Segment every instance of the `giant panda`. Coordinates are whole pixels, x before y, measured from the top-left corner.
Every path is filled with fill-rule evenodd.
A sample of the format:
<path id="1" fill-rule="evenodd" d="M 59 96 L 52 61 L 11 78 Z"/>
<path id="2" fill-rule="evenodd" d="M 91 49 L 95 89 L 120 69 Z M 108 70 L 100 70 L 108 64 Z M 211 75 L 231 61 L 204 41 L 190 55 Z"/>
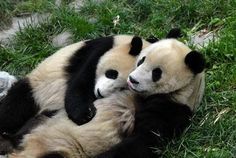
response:
<path id="1" fill-rule="evenodd" d="M 95 87 L 95 80 L 96 70 L 102 69 L 104 71 L 98 72 L 98 74 L 109 81 L 108 85 L 113 85 L 100 90 L 100 95 L 108 95 L 107 91 L 111 92 L 121 89 L 126 86 L 126 77 L 134 64 L 135 60 L 141 49 L 149 45 L 150 43 L 137 37 L 130 35 L 118 35 L 114 36 L 104 37 L 101 38 L 79 42 L 65 47 L 61 49 L 38 65 L 35 69 L 24 78 L 16 82 L 8 92 L 8 94 L 0 103 L 0 133 L 9 134 L 15 134 L 25 123 L 25 122 L 39 113 L 44 112 L 48 113 L 49 111 L 55 112 L 57 109 L 64 108 L 64 101 L 67 87 L 74 87 L 73 78 L 79 78 L 78 84 L 82 86 L 78 92 L 84 100 L 84 107 L 81 105 L 81 110 L 86 109 L 87 103 L 95 100 L 95 96 L 93 92 Z M 119 59 L 121 59 L 123 68 L 127 74 L 116 74 L 116 68 L 120 63 Z M 116 75 L 119 75 L 120 80 L 118 85 L 114 84 Z M 83 112 L 79 117 L 85 117 Z M 72 110 L 77 111 L 77 108 Z M 71 112 L 68 112 L 69 117 Z M 125 75 L 124 79 L 121 78 Z"/>
<path id="2" fill-rule="evenodd" d="M 155 153 L 155 150 L 162 151 L 172 138 L 180 136 L 189 124 L 194 111 L 201 102 L 204 91 L 205 83 L 204 76 L 205 60 L 202 54 L 196 51 L 192 50 L 184 44 L 174 39 L 169 39 L 167 40 L 163 40 L 151 45 L 142 51 L 141 55 L 139 56 L 136 69 L 130 74 L 127 81 L 130 89 L 139 95 L 136 107 L 134 129 L 131 135 L 118 144 L 114 146 L 109 150 L 96 156 L 96 158 L 153 158 L 162 157 L 162 152 Z"/>
<path id="3" fill-rule="evenodd" d="M 77 53 L 79 56 L 79 51 L 85 47 L 81 46 L 87 44 L 83 41 L 63 48 L 45 60 L 25 78 L 20 80 L 8 90 L 8 95 L 3 99 L 0 105 L 0 130 L 2 134 L 0 137 L 0 154 L 4 154 L 10 152 L 12 149 L 12 144 L 16 148 L 23 136 L 38 125 L 44 123 L 45 119 L 49 118 L 56 114 L 60 109 L 64 109 L 64 97 L 69 78 L 66 69 L 72 65 L 70 61 L 76 59 L 80 60 L 82 57 L 78 58 Z M 103 53 L 100 58 L 97 58 L 97 65 L 94 70 L 89 67 L 83 67 L 83 71 L 96 71 L 94 80 L 92 75 L 89 80 L 86 80 L 88 88 L 86 89 L 81 89 L 81 91 L 89 91 L 93 93 L 95 87 L 99 88 L 100 94 L 104 97 L 115 91 L 119 91 L 127 87 L 126 78 L 133 67 L 136 60 L 136 56 L 140 53 L 141 49 L 149 45 L 150 43 L 136 36 L 120 35 L 112 37 L 104 37 L 110 39 L 114 42 L 113 47 Z M 92 52 L 94 56 L 102 47 L 107 46 L 107 41 L 103 43 L 99 39 L 91 40 L 92 41 L 96 41 L 101 45 L 97 45 L 96 49 L 94 48 L 96 42 L 91 43 L 91 49 L 88 44 L 88 52 L 83 52 L 88 54 Z M 105 80 L 107 81 L 102 87 L 98 82 Z M 81 78 L 86 77 L 86 74 L 81 74 Z M 114 76 L 113 72 L 117 71 L 119 73 Z M 73 75 L 71 68 L 70 74 Z M 88 58 L 92 59 L 89 55 Z M 94 94 L 88 94 L 93 96 Z M 92 87 L 88 86 L 95 85 Z"/>
<path id="4" fill-rule="evenodd" d="M 74 79 L 73 75 L 80 73 L 80 78 L 87 77 L 91 78 L 85 83 L 78 78 L 77 77 L 76 84 L 83 82 L 83 86 L 89 86 L 93 85 L 93 77 L 76 71 L 84 71 L 89 70 L 94 76 L 92 68 L 85 68 L 92 62 L 97 62 L 96 77 L 94 93 L 97 97 L 105 97 L 115 91 L 124 89 L 127 86 L 126 81 L 127 76 L 134 62 L 135 56 L 139 53 L 141 48 L 144 48 L 150 44 L 158 40 L 157 38 L 150 38 L 146 41 L 134 36 L 126 35 L 116 35 L 116 36 L 80 42 L 63 48 L 45 60 L 24 79 L 19 81 L 12 89 L 6 99 L 7 103 L 5 104 L 10 104 L 14 103 L 9 99 L 14 99 L 19 91 L 23 89 L 25 94 L 23 94 L 17 98 L 20 104 L 17 108 L 21 108 L 21 104 L 25 104 L 31 108 L 31 112 L 24 108 L 23 114 L 18 115 L 18 112 L 7 116 L 9 112 L 2 116 L 2 118 L 7 118 L 15 116 L 20 117 L 29 113 L 23 120 L 13 120 L 15 121 L 9 129 L 9 123 L 2 127 L 4 132 L 0 138 L 0 153 L 7 153 L 12 150 L 12 146 L 17 147 L 19 142 L 25 134 L 38 125 L 43 123 L 45 119 L 54 115 L 59 109 L 63 107 L 64 101 L 63 97 L 65 94 L 65 90 L 71 79 Z M 172 29 L 165 38 L 179 38 L 180 30 Z M 82 89 L 78 92 L 88 91 L 90 92 L 85 94 L 90 96 L 90 98 L 86 96 L 89 102 L 94 99 L 91 89 Z M 106 52 L 100 49 L 105 49 L 109 43 L 113 43 L 113 48 Z M 89 56 L 93 53 L 96 55 L 101 52 L 98 62 L 94 56 Z M 85 65 L 81 64 L 82 69 L 78 67 L 78 63 L 85 62 Z M 32 111 L 35 105 L 36 103 L 37 105 L 36 109 Z M 85 60 L 83 55 L 87 56 Z M 82 92 L 81 96 L 85 95 Z M 113 42 L 109 41 L 108 39 L 112 40 Z M 76 107 L 79 111 L 81 109 Z M 67 110 L 68 116 L 70 114 Z M 13 125 L 20 125 L 18 127 Z M 128 52 L 127 48 L 130 48 Z"/>
<path id="5" fill-rule="evenodd" d="M 94 118 L 86 124 L 78 126 L 66 117 L 66 113 L 63 109 L 56 115 L 45 123 L 34 129 L 31 133 L 26 135 L 21 145 L 21 150 L 16 151 L 9 156 L 12 158 L 50 158 L 55 157 L 60 158 L 64 157 L 69 158 L 85 158 L 89 157 L 106 158 L 150 158 L 158 156 L 152 152 L 152 147 L 157 147 L 163 149 L 167 142 L 176 136 L 179 136 L 190 123 L 190 120 L 194 110 L 201 100 L 204 88 L 204 66 L 205 62 L 203 57 L 200 53 L 193 51 L 184 44 L 174 39 L 166 39 L 151 45 L 144 49 L 138 59 L 137 67 L 129 76 L 127 82 L 132 92 L 127 90 L 115 93 L 110 96 L 95 101 L 94 104 L 98 111 Z"/>

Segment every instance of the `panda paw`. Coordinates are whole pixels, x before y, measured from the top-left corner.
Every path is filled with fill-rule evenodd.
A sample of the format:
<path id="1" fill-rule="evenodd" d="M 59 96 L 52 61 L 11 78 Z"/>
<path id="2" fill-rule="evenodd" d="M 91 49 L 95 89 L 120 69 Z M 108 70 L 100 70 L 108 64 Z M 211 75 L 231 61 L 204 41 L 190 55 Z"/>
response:
<path id="1" fill-rule="evenodd" d="M 96 114 L 96 107 L 95 109 L 94 105 L 91 106 L 87 109 L 89 110 L 83 111 L 81 111 L 78 113 L 77 114 L 75 117 L 71 116 L 68 117 L 72 120 L 72 121 L 78 125 L 82 125 L 87 123 L 93 119 L 93 118 Z"/>
<path id="2" fill-rule="evenodd" d="M 0 155 L 4 155 L 9 153 L 12 152 L 13 148 L 13 147 L 12 143 L 8 140 L 4 138 L 0 135 Z"/>

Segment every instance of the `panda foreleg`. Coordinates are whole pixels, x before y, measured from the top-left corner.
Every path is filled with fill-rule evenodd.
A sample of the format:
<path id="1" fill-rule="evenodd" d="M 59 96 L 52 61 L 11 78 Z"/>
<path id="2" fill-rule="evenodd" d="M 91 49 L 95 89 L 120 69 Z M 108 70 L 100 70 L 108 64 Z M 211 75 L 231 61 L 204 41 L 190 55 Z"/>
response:
<path id="1" fill-rule="evenodd" d="M 71 94 L 70 97 L 69 95 L 65 101 L 65 103 L 67 103 L 65 107 L 67 114 L 69 118 L 70 119 L 75 123 L 78 125 L 82 125 L 88 122 L 93 118 L 96 113 L 96 109 L 91 101 L 91 103 L 88 103 L 86 99 L 87 97 L 84 98 L 83 95 L 75 94 Z"/>
<path id="2" fill-rule="evenodd" d="M 26 78 L 16 82 L 10 89 L 8 92 L 7 96 L 1 101 L 0 106 L 0 133 L 13 134 L 17 132 L 28 120 L 34 116 L 35 116 L 39 109 L 39 108 L 35 102 L 33 97 L 32 90 L 31 86 L 27 78 Z"/>
<path id="3" fill-rule="evenodd" d="M 73 80 L 68 83 L 68 87 L 66 92 L 65 101 L 65 109 L 69 118 L 75 123 L 78 125 L 80 125 L 84 124 L 88 122 L 94 117 L 96 113 L 96 109 L 93 104 L 94 99 L 95 101 L 95 96 L 93 91 L 94 87 L 90 79 L 86 79 L 86 75 L 83 74 L 83 78 L 81 78 L 79 74 L 73 79 Z"/>

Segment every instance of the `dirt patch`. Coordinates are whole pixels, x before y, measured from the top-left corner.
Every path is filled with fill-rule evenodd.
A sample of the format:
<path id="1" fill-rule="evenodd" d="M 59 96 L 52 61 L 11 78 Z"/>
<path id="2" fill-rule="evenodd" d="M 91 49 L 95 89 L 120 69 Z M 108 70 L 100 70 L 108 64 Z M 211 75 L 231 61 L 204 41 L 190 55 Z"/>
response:
<path id="1" fill-rule="evenodd" d="M 17 32 L 21 29 L 23 29 L 29 25 L 35 27 L 44 22 L 50 15 L 51 14 L 41 14 L 35 13 L 30 16 L 26 17 L 16 17 L 12 18 L 12 25 L 7 29 L 0 31 L 0 43 L 4 45 L 7 45 L 9 43 L 16 33 Z"/>
<path id="2" fill-rule="evenodd" d="M 63 32 L 54 37 L 52 41 L 52 45 L 55 47 L 63 47 L 68 45 L 72 43 L 73 43 L 72 36 L 72 34 L 68 31 L 64 31 L 66 32 Z"/>
<path id="3" fill-rule="evenodd" d="M 198 48 L 201 49 L 201 48 L 206 46 L 212 41 L 218 40 L 218 35 L 217 37 L 216 31 L 210 31 L 206 29 L 204 29 L 198 32 L 190 38 L 190 43 L 194 45 Z"/>

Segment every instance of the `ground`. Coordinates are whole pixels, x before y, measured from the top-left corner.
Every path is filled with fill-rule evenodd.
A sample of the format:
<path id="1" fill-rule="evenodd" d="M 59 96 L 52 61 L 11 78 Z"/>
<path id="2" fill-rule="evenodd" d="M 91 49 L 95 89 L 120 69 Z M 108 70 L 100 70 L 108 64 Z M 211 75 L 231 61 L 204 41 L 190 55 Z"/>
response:
<path id="1" fill-rule="evenodd" d="M 3 38 L 0 48 L 0 70 L 4 70 L 20 77 L 24 75 L 31 70 L 42 60 L 57 50 L 59 47 L 79 40 L 114 34 L 135 34 L 144 37 L 148 37 L 152 35 L 163 38 L 167 31 L 174 27 L 181 27 L 185 34 L 181 40 L 191 45 L 190 38 L 200 31 L 205 33 L 211 31 L 217 36 L 206 46 L 196 48 L 203 53 L 207 60 L 206 79 L 206 91 L 202 102 L 193 118 L 193 122 L 180 139 L 176 139 L 169 144 L 164 152 L 164 158 L 231 158 L 235 157 L 236 153 L 236 46 L 236 0 L 184 0 L 186 1 L 178 0 L 174 1 L 168 0 L 93 0 L 86 1 L 78 0 L 74 2 L 69 0 L 36 0 L 7 0 L 5 1 L 0 1 L 0 41 Z M 6 31 L 1 31 L 8 29 L 11 25 L 12 17 L 23 18 L 36 13 L 42 15 L 44 19 L 38 22 L 28 22 L 28 26 L 24 24 L 17 30 L 16 35 L 10 36 L 10 40 L 5 39 Z"/>

